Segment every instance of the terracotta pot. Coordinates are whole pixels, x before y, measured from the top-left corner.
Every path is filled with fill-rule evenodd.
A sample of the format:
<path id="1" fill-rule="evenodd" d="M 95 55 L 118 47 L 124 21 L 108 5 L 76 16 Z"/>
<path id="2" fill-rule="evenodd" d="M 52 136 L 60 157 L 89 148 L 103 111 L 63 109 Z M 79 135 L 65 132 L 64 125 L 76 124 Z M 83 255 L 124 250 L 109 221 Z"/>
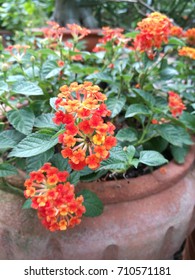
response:
<path id="1" fill-rule="evenodd" d="M 74 260 L 91 259 L 95 260 L 104 259 L 153 260 L 164 259 L 162 260 L 172 259 L 173 255 L 180 247 L 183 242 L 195 226 L 195 169 L 193 166 L 195 149 L 193 147 L 187 157 L 184 165 L 178 165 L 172 162 L 167 165 L 163 169 L 159 169 L 150 174 L 127 180 L 120 180 L 112 182 L 88 183 L 79 185 L 79 189 L 88 188 L 96 192 L 99 197 L 103 199 L 105 206 L 103 214 L 94 218 L 83 217 L 81 224 L 73 229 L 71 229 L 66 232 L 50 232 L 44 229 L 33 210 L 21 210 L 24 198 L 0 190 L 0 259 L 34 259 L 63 259 Z"/>

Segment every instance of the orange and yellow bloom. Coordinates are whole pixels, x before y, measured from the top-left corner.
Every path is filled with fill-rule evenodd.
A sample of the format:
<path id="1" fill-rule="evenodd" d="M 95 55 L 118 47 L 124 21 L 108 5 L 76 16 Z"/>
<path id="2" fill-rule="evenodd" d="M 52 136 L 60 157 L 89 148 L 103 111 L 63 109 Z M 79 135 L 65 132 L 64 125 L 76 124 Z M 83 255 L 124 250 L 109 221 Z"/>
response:
<path id="1" fill-rule="evenodd" d="M 64 158 L 68 158 L 71 168 L 75 170 L 80 170 L 87 166 L 92 169 L 97 169 L 100 165 L 101 161 L 109 157 L 109 150 L 116 145 L 116 138 L 113 136 L 115 127 L 111 122 L 105 122 L 104 118 L 110 116 L 110 112 L 107 108 L 104 102 L 106 100 L 106 96 L 100 92 L 100 88 L 90 82 L 84 82 L 84 84 L 79 84 L 75 82 L 69 86 L 65 85 L 60 88 L 60 92 L 56 101 L 57 111 L 53 120 L 57 124 L 64 124 L 64 133 L 59 135 L 59 141 L 62 145 L 62 149 L 61 153 Z"/>
<path id="2" fill-rule="evenodd" d="M 141 32 L 135 37 L 134 44 L 134 48 L 142 52 L 145 52 L 151 55 L 153 53 L 153 49 L 155 48 L 159 49 L 162 45 L 163 43 L 167 43 L 168 42 L 168 38 L 170 34 L 170 30 L 172 26 L 172 22 L 171 21 L 167 16 L 162 14 L 158 12 L 154 12 L 154 13 L 149 14 L 147 18 L 144 18 L 140 23 L 139 21 L 137 29 Z"/>
<path id="3" fill-rule="evenodd" d="M 67 181 L 69 174 L 67 171 L 60 171 L 49 163 L 45 163 L 38 171 L 34 171 L 30 173 L 30 178 L 26 180 L 24 185 L 26 189 L 25 188 L 24 194 L 26 198 L 31 198 L 32 202 L 31 207 L 37 210 L 38 217 L 41 219 L 42 223 L 45 227 L 51 231 L 64 230 L 71 228 L 80 223 L 82 215 L 87 211 L 83 205 L 83 196 L 75 197 L 74 186 Z"/>
<path id="4" fill-rule="evenodd" d="M 176 117 L 182 114 L 183 110 L 187 109 L 186 108 L 186 107 L 183 102 L 180 96 L 176 93 L 172 91 L 169 91 L 168 94 L 169 94 L 168 99 L 168 103 L 169 109 L 173 117 Z"/>
<path id="5" fill-rule="evenodd" d="M 178 52 L 179 56 L 184 56 L 188 57 L 192 59 L 195 59 L 195 48 L 188 47 L 185 47 L 181 48 Z"/>

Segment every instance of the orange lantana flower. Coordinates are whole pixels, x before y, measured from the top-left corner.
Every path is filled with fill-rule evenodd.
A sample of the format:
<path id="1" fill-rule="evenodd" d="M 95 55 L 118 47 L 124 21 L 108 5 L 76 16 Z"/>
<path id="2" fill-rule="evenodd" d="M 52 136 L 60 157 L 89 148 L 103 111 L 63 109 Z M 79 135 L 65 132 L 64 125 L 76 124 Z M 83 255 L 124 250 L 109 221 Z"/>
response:
<path id="1" fill-rule="evenodd" d="M 182 114 L 183 110 L 187 109 L 186 108 L 181 98 L 177 93 L 171 91 L 167 93 L 169 94 L 168 100 L 168 103 L 169 109 L 172 114 L 173 117 L 177 117 L 177 116 Z"/>
<path id="2" fill-rule="evenodd" d="M 139 50 L 139 51 L 148 53 L 151 57 L 153 48 L 160 48 L 163 43 L 167 43 L 168 42 L 168 38 L 172 24 L 171 20 L 165 15 L 162 14 L 158 12 L 154 12 L 154 13 L 149 14 L 147 18 L 145 18 L 140 22 L 138 23 L 137 28 L 140 32 L 135 38 L 134 43 L 134 47 Z"/>
<path id="3" fill-rule="evenodd" d="M 63 133 L 59 135 L 59 141 L 62 145 L 62 149 L 61 153 L 64 158 L 68 158 L 71 168 L 75 170 L 80 170 L 87 166 L 92 169 L 97 169 L 100 165 L 101 161 L 105 159 L 109 154 L 109 150 L 116 145 L 116 138 L 113 136 L 115 127 L 111 122 L 105 122 L 104 117 L 110 116 L 110 112 L 107 108 L 104 102 L 106 100 L 106 96 L 100 92 L 100 88 L 90 82 L 84 82 L 84 84 L 79 84 L 75 82 L 67 86 L 65 85 L 60 88 L 60 92 L 56 101 L 57 111 L 53 120 L 57 124 L 63 124 L 65 125 Z M 72 122 L 66 122 L 68 121 L 72 119 Z"/>
<path id="4" fill-rule="evenodd" d="M 37 210 L 38 217 L 41 219 L 42 223 L 45 227 L 51 231 L 61 230 L 65 230 L 73 227 L 81 222 L 81 216 L 85 213 L 86 209 L 83 205 L 83 196 L 75 197 L 74 189 L 74 185 L 70 184 L 67 180 L 69 173 L 66 171 L 60 171 L 56 168 L 52 167 L 50 163 L 45 163 L 38 171 L 34 171 L 30 173 L 30 179 L 26 180 L 24 185 L 26 189 L 24 192 L 25 198 L 31 198 L 32 202 L 31 207 Z"/>
<path id="5" fill-rule="evenodd" d="M 178 52 L 178 53 L 180 56 L 184 56 L 188 57 L 192 59 L 195 59 L 195 48 L 188 47 L 185 47 L 181 48 Z"/>
<path id="6" fill-rule="evenodd" d="M 187 39 L 187 43 L 192 46 L 195 46 L 195 28 L 190 28 L 192 29 L 188 29 L 185 34 L 185 36 Z"/>

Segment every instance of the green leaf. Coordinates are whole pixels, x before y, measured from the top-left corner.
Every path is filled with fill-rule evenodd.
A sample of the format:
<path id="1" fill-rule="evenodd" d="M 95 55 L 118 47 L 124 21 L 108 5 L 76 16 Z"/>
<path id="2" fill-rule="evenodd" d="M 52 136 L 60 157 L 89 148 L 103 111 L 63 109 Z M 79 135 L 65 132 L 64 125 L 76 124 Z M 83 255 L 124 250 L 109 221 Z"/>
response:
<path id="1" fill-rule="evenodd" d="M 150 112 L 147 107 L 143 104 L 134 104 L 130 105 L 127 109 L 125 116 L 125 118 L 134 117 L 132 116 L 139 115 L 150 115 Z"/>
<path id="2" fill-rule="evenodd" d="M 84 205 L 86 209 L 86 211 L 84 215 L 85 216 L 89 217 L 93 217 L 101 215 L 103 211 L 103 204 L 101 200 L 100 200 L 96 194 L 88 190 L 83 190 L 77 194 L 77 196 L 82 195 L 84 198 L 83 206 Z"/>
<path id="3" fill-rule="evenodd" d="M 15 147 L 14 148 L 9 155 L 9 157 L 14 157 L 12 156 L 19 157 L 30 157 L 41 154 L 42 153 L 48 150 L 54 146 L 58 143 L 58 139 L 46 134 L 32 133 L 25 138 Z"/>
<path id="4" fill-rule="evenodd" d="M 117 172 L 125 172 L 128 168 L 129 167 L 127 163 L 127 162 L 116 160 L 112 159 L 114 158 L 110 158 L 104 161 L 102 161 L 101 166 L 99 169 L 100 170 L 111 170 Z"/>
<path id="5" fill-rule="evenodd" d="M 59 153 L 58 153 L 54 155 L 51 160 L 51 163 L 61 171 L 65 171 L 65 170 L 69 172 L 71 171 L 70 165 L 68 163 L 68 159 L 63 158 L 61 154 Z"/>
<path id="6" fill-rule="evenodd" d="M 184 46 L 187 44 L 183 43 L 185 42 L 180 39 L 176 37 L 171 37 L 170 39 L 169 37 L 168 43 L 169 45 Z"/>
<path id="7" fill-rule="evenodd" d="M 134 39 L 139 33 L 139 31 L 134 31 L 126 33 L 125 32 L 125 37 L 128 38 L 133 38 Z"/>
<path id="8" fill-rule="evenodd" d="M 110 150 L 110 158 L 114 159 L 115 160 L 123 161 L 126 157 L 126 154 L 122 147 L 119 145 L 118 145 L 114 147 Z"/>
<path id="9" fill-rule="evenodd" d="M 157 137 L 155 137 L 143 144 L 144 150 L 153 150 L 157 151 L 161 153 L 167 148 L 168 144 L 168 142 L 163 138 L 159 136 Z"/>
<path id="10" fill-rule="evenodd" d="M 61 68 L 59 68 L 56 62 L 56 61 L 47 60 L 43 63 L 42 70 L 42 74 L 44 79 L 48 79 L 52 77 L 58 76 L 61 70 Z"/>
<path id="11" fill-rule="evenodd" d="M 16 110 L 12 110 L 7 113 L 7 117 L 9 121 L 16 130 L 26 135 L 30 134 L 32 131 L 32 130 L 34 123 L 35 117 L 33 112 L 28 108 L 23 108 L 25 109 Z"/>
<path id="12" fill-rule="evenodd" d="M 119 141 L 124 142 L 124 141 L 133 142 L 137 140 L 137 131 L 135 129 L 131 128 L 127 127 L 129 128 L 124 128 L 120 129 L 116 135 L 116 137 Z"/>
<path id="13" fill-rule="evenodd" d="M 183 112 L 180 118 L 178 119 L 181 121 L 186 125 L 186 127 L 190 129 L 194 132 L 195 132 L 195 115 L 193 115 L 188 112 Z"/>
<path id="14" fill-rule="evenodd" d="M 51 128 L 57 130 L 58 130 L 59 126 L 58 126 L 51 120 L 54 118 L 54 114 L 50 113 L 46 113 L 48 114 L 43 114 L 37 117 L 35 120 L 34 126 L 40 128 Z"/>
<path id="15" fill-rule="evenodd" d="M 165 157 L 158 152 L 156 151 L 141 151 L 140 154 L 139 162 L 143 163 L 149 166 L 158 166 L 164 164 L 168 162 L 168 160 L 164 158 Z"/>
<path id="16" fill-rule="evenodd" d="M 12 92 L 19 94 L 22 94 L 28 96 L 39 95 L 43 95 L 43 92 L 41 88 L 35 83 L 27 81 L 19 81 L 15 83 L 14 83 L 12 87 Z"/>
<path id="17" fill-rule="evenodd" d="M 68 181 L 75 186 L 79 183 L 80 179 L 80 173 L 78 171 L 75 171 L 71 172 L 71 173 L 68 178 Z"/>
<path id="18" fill-rule="evenodd" d="M 22 207 L 22 209 L 30 209 L 31 207 L 32 201 L 29 197 L 29 199 L 27 199 L 24 203 Z"/>
<path id="19" fill-rule="evenodd" d="M 49 161 L 52 157 L 54 153 L 54 149 L 52 148 L 38 155 L 32 157 L 28 157 L 26 160 L 26 169 L 27 173 L 31 172 L 32 171 L 37 170 L 45 163 Z"/>
<path id="20" fill-rule="evenodd" d="M 106 104 L 108 108 L 111 112 L 111 117 L 113 118 L 119 114 L 123 108 L 125 104 L 126 100 L 126 97 L 122 95 L 118 98 L 116 96 L 110 97 L 109 96 L 106 102 Z"/>
<path id="21" fill-rule="evenodd" d="M 14 129 L 10 129 L 12 130 L 6 130 L 0 133 L 0 150 L 3 149 L 7 149 L 15 147 L 18 143 L 19 142 L 25 137 L 24 135 Z"/>
<path id="22" fill-rule="evenodd" d="M 185 158 L 189 150 L 189 146 L 178 147 L 178 146 L 171 145 L 171 152 L 175 161 L 179 164 L 183 164 L 185 162 Z"/>
<path id="23" fill-rule="evenodd" d="M 193 144 L 193 142 L 191 140 L 190 136 L 187 131 L 183 128 L 175 125 L 169 124 L 161 124 L 163 125 L 159 125 L 156 127 L 156 131 L 160 134 L 159 135 L 170 143 L 176 146 L 182 147 L 184 144 L 189 145 Z"/>
<path id="24" fill-rule="evenodd" d="M 57 99 L 56 97 L 52 97 L 51 99 L 50 97 L 49 103 L 50 101 L 50 105 L 56 112 L 56 108 L 55 103 Z"/>
<path id="25" fill-rule="evenodd" d="M 168 80 L 179 74 L 177 70 L 175 68 L 171 67 L 166 67 L 168 68 L 163 69 L 160 73 L 161 78 L 165 80 Z"/>
<path id="26" fill-rule="evenodd" d="M 0 95 L 3 93 L 8 91 L 9 90 L 8 85 L 6 82 L 2 81 L 0 81 Z"/>
<path id="27" fill-rule="evenodd" d="M 93 79 L 103 81 L 108 83 L 112 83 L 113 81 L 111 76 L 104 73 L 98 72 L 99 73 L 94 73 L 89 75 L 84 79 L 89 80 L 95 80 Z"/>
<path id="28" fill-rule="evenodd" d="M 90 182 L 98 180 L 98 179 L 107 173 L 107 171 L 105 170 L 99 170 L 101 171 L 94 172 L 90 174 L 81 176 L 80 179 L 80 181 L 85 182 Z"/>
<path id="29" fill-rule="evenodd" d="M 18 174 L 17 170 L 13 165 L 6 163 L 1 163 L 0 166 L 0 177 L 4 177 L 12 175 L 14 175 Z"/>
<path id="30" fill-rule="evenodd" d="M 136 150 L 134 146 L 130 145 L 131 146 L 128 146 L 126 150 L 128 162 L 131 163 L 132 160 L 136 152 Z"/>
<path id="31" fill-rule="evenodd" d="M 144 91 L 143 90 L 134 88 L 133 91 L 134 92 L 143 100 L 146 104 L 147 105 L 150 107 L 153 107 L 155 103 L 155 99 L 150 92 Z"/>

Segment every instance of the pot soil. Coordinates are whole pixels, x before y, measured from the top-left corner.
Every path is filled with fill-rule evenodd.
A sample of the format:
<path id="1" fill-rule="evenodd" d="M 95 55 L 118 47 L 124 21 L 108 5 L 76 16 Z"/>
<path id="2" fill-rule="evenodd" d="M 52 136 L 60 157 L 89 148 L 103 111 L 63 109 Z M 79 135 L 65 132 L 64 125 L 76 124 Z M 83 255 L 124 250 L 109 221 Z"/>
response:
<path id="1" fill-rule="evenodd" d="M 53 259 L 74 260 L 81 260 L 118 259 L 141 260 L 163 260 L 172 259 L 175 252 L 177 252 L 186 238 L 191 232 L 195 226 L 195 175 L 194 160 L 195 148 L 192 148 L 186 159 L 185 164 L 179 166 L 172 161 L 164 167 L 160 168 L 149 174 L 127 180 L 123 180 L 87 183 L 81 183 L 78 187 L 79 190 L 87 188 L 95 192 L 103 200 L 105 207 L 103 214 L 94 218 L 83 217 L 81 224 L 73 229 L 63 232 L 52 233 L 43 228 L 33 209 L 25 210 L 21 208 L 25 200 L 22 197 L 0 190 L 0 259 L 15 260 L 19 259 L 30 260 L 42 259 L 45 260 Z"/>

